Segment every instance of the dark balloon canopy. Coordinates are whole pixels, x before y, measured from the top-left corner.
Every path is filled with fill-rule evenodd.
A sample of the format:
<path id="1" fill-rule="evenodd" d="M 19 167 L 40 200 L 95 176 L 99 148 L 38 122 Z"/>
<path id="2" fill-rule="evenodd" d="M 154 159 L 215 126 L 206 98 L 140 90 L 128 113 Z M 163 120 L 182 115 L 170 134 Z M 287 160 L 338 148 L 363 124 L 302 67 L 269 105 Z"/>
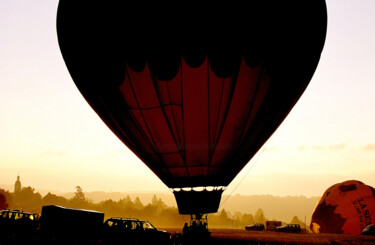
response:
<path id="1" fill-rule="evenodd" d="M 191 6 L 192 3 L 182 3 L 165 6 L 127 6 L 122 2 L 76 1 L 60 0 L 57 18 L 57 29 L 60 48 L 69 71 L 78 88 L 87 101 L 106 124 L 118 137 L 129 148 L 170 188 L 218 186 L 227 186 L 274 132 L 284 119 L 305 90 L 316 69 L 325 40 L 327 19 L 325 0 L 255 1 L 243 3 L 203 4 Z M 216 212 L 222 189 L 215 189 L 213 193 L 180 191 L 175 194 L 181 213 L 199 213 Z M 192 200 L 206 195 L 207 202 L 214 199 L 215 204 L 200 208 L 196 206 L 192 212 L 184 203 L 194 206 Z"/>

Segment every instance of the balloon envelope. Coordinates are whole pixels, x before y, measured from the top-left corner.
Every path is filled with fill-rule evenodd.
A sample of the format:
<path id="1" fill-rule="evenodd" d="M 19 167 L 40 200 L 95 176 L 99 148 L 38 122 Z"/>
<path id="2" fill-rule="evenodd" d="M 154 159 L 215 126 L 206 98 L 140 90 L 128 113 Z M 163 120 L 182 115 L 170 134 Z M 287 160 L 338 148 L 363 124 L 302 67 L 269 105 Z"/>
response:
<path id="1" fill-rule="evenodd" d="M 310 228 L 316 233 L 329 233 L 352 234 L 361 234 L 361 231 L 369 224 L 373 223 L 375 220 L 375 192 L 374 188 L 356 180 L 349 180 L 332 186 L 326 190 L 313 213 Z"/>
<path id="2" fill-rule="evenodd" d="M 170 188 L 205 186 L 227 186 L 272 134 L 288 114 L 307 86 L 317 66 L 324 43 L 326 31 L 326 6 L 323 0 L 297 1 L 253 1 L 244 5 L 227 3 L 223 4 L 192 6 L 188 5 L 148 6 L 127 6 L 122 3 L 104 3 L 61 0 L 58 8 L 57 25 L 59 43 L 65 62 L 76 85 L 90 105 L 113 132 Z M 180 192 L 176 196 L 183 203 L 196 196 L 187 196 Z M 216 191 L 220 198 L 222 189 Z"/>

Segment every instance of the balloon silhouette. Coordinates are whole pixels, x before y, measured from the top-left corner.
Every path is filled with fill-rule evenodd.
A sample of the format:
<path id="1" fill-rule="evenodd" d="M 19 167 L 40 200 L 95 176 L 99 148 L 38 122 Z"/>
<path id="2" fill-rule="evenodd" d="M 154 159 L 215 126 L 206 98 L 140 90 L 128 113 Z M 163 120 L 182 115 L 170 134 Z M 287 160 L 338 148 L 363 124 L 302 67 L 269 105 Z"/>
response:
<path id="1" fill-rule="evenodd" d="M 369 224 L 373 223 L 375 219 L 375 192 L 374 188 L 356 180 L 351 180 L 333 185 L 326 190 L 313 213 L 310 228 L 316 233 L 328 233 L 351 234 L 361 234 L 361 231 Z"/>
<path id="2" fill-rule="evenodd" d="M 319 61 L 326 34 L 326 6 L 324 0 L 292 1 L 251 1 L 243 5 L 238 3 L 206 4 L 194 5 L 186 3 L 158 5 L 127 6 L 121 1 L 108 3 L 60 0 L 57 18 L 57 29 L 59 45 L 67 67 L 77 87 L 90 105 L 105 123 L 129 149 L 133 151 L 166 185 L 174 190 L 180 213 L 188 214 L 216 213 L 223 190 L 255 154 L 278 127 L 303 93 L 314 73 Z M 179 188 L 213 186 L 212 190 L 194 191 Z"/>

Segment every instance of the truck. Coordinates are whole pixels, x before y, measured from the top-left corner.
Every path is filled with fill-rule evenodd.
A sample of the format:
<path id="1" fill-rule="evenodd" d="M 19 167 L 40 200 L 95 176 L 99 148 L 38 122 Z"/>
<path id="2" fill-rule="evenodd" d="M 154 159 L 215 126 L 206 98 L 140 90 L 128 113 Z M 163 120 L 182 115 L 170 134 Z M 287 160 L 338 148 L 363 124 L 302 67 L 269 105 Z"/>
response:
<path id="1" fill-rule="evenodd" d="M 42 237 L 46 239 L 59 239 L 57 240 L 65 239 L 82 239 L 87 240 L 98 239 L 96 236 L 101 233 L 103 227 L 104 217 L 104 213 L 92 210 L 76 209 L 70 208 L 54 205 L 50 205 L 44 206 L 42 208 L 40 220 L 40 232 Z"/>

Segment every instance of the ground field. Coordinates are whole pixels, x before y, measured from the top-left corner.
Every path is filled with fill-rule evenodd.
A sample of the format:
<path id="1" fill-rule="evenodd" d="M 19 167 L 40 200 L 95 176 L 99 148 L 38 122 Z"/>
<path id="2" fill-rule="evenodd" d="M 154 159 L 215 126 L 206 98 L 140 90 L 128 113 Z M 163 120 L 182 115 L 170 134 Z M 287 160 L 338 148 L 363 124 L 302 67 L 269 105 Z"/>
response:
<path id="1" fill-rule="evenodd" d="M 250 231 L 235 229 L 210 229 L 211 235 L 211 239 L 200 240 L 195 238 L 191 238 L 188 240 L 184 240 L 184 238 L 177 239 L 175 245 L 293 245 L 299 244 L 304 245 L 357 245 L 366 245 L 375 244 L 375 236 L 351 235 L 335 234 L 287 233 L 264 231 Z M 11 236 L 4 240 L 4 236 L 0 236 L 0 245 L 25 245 L 29 244 L 50 245 L 100 245 L 123 244 L 146 244 L 139 241 L 134 241 L 132 243 L 124 237 L 118 240 L 86 239 L 79 237 L 72 239 L 64 237 L 60 239 L 50 238 L 45 238 L 37 236 L 32 237 L 26 236 L 17 237 Z M 181 233 L 181 229 L 161 229 L 167 231 L 172 234 Z M 147 242 L 147 245 L 157 244 L 163 245 L 159 240 L 151 243 Z M 168 245 L 172 244 L 164 244 Z"/>
<path id="2" fill-rule="evenodd" d="M 355 245 L 366 245 L 375 244 L 375 236 L 352 235 L 338 234 L 323 234 L 301 233 L 293 234 L 295 233 L 286 233 L 266 231 L 251 231 L 231 229 L 210 229 L 211 235 L 211 240 L 210 244 L 220 245 L 249 244 L 257 244 L 261 245 L 270 244 L 302 244 L 306 245 L 321 244 L 332 244 Z M 172 233 L 181 232 L 181 230 L 175 229 L 163 229 Z"/>

